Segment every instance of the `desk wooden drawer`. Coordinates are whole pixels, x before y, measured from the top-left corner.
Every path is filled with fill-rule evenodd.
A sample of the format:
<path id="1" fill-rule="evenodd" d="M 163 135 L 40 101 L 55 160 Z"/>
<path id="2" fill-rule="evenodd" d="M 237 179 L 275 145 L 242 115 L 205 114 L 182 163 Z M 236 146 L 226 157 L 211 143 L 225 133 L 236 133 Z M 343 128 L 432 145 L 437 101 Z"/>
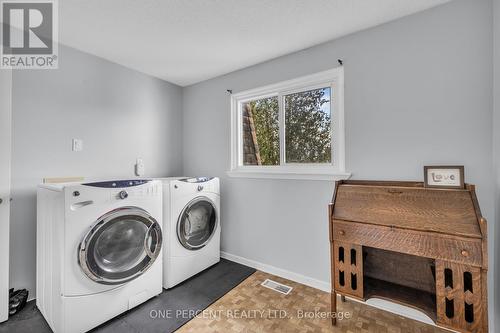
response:
<path id="1" fill-rule="evenodd" d="M 423 232 L 398 228 L 373 225 L 361 223 L 333 220 L 333 239 L 339 241 L 404 253 L 436 259 L 442 259 L 477 266 L 481 266 L 482 263 L 481 240 L 470 239 L 434 233 Z"/>

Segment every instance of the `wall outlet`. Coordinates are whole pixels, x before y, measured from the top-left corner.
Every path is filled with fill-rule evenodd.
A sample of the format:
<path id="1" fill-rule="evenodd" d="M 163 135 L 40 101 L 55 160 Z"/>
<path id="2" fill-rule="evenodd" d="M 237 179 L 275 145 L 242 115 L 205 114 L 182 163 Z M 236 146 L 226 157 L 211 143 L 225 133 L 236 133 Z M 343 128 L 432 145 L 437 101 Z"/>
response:
<path id="1" fill-rule="evenodd" d="M 79 152 L 83 150 L 83 140 L 81 139 L 73 139 L 72 142 L 72 151 L 77 152 Z"/>
<path id="2" fill-rule="evenodd" d="M 143 160 L 141 158 L 137 158 L 135 166 L 135 172 L 136 176 L 143 176 L 145 171 L 145 168 Z"/>

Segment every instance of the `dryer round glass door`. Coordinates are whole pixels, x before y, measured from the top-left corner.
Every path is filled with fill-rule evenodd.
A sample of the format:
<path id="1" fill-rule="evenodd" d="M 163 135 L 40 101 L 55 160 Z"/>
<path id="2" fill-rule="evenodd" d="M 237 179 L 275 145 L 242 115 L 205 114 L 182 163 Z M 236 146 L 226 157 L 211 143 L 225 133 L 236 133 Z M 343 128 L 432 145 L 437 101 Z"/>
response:
<path id="1" fill-rule="evenodd" d="M 162 235 L 160 226 L 156 220 L 145 211 L 136 207 L 125 207 L 109 212 L 97 220 L 85 236 L 79 246 L 79 264 L 85 274 L 93 281 L 104 284 L 122 284 L 139 276 L 149 269 L 160 253 L 162 242 Z"/>
<path id="2" fill-rule="evenodd" d="M 198 197 L 189 202 L 185 207 L 179 217 L 177 224 L 177 232 L 178 240 L 184 248 L 191 250 L 197 250 L 203 248 L 208 243 L 215 232 L 217 227 L 217 211 L 214 203 L 208 197 Z"/>

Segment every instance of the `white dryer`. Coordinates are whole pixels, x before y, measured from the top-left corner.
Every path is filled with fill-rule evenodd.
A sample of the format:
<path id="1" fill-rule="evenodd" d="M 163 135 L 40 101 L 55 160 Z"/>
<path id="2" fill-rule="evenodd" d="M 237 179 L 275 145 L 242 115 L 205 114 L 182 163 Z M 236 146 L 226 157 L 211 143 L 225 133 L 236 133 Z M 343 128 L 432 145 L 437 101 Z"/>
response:
<path id="1" fill-rule="evenodd" d="M 161 293 L 162 289 L 162 183 L 158 181 L 144 180 L 128 180 L 91 183 L 49 184 L 39 185 L 37 196 L 37 290 L 36 304 L 54 332 L 59 333 L 85 332 Z"/>
<path id="2" fill-rule="evenodd" d="M 170 178 L 162 179 L 164 191 L 164 222 L 163 226 L 164 234 L 164 288 L 170 288 L 220 261 L 220 191 L 219 178 L 197 177 L 199 178 Z"/>

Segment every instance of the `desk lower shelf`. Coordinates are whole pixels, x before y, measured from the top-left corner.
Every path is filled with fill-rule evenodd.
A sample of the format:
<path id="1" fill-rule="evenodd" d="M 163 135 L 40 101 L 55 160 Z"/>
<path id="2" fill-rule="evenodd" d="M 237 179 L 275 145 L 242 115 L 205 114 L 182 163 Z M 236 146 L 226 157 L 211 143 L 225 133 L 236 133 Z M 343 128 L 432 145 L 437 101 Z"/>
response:
<path id="1" fill-rule="evenodd" d="M 373 278 L 365 277 L 364 282 L 364 296 L 366 300 L 375 297 L 392 301 L 397 303 L 415 308 L 422 311 L 427 315 L 435 322 L 437 321 L 436 304 L 436 295 L 428 292 L 412 288 Z"/>

